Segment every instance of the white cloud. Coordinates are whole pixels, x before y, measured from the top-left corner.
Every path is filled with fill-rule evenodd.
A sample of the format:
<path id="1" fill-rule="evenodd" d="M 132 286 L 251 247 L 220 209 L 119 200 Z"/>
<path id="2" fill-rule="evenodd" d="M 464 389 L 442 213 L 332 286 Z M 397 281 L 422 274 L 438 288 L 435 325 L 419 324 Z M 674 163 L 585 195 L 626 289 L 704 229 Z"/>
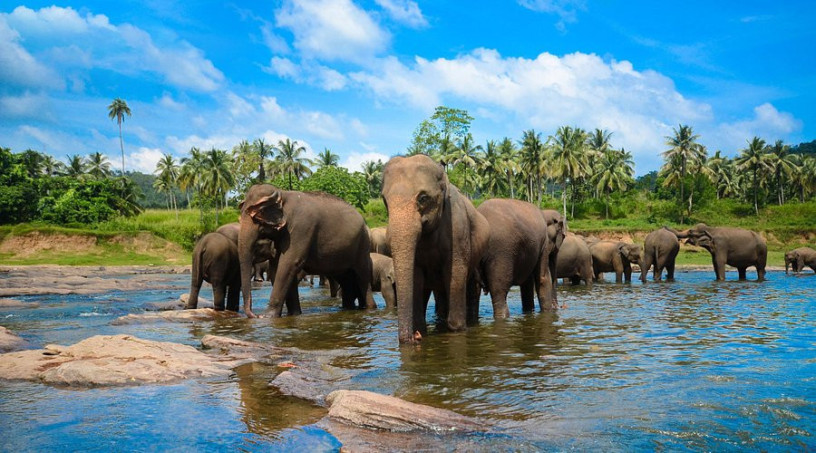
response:
<path id="1" fill-rule="evenodd" d="M 262 67 L 262 71 L 287 79 L 300 83 L 307 83 L 311 85 L 316 86 L 326 91 L 333 91 L 345 88 L 347 84 L 347 80 L 345 76 L 336 70 L 319 64 L 314 61 L 305 61 L 300 65 L 287 58 L 279 57 L 276 56 L 271 58 L 269 67 Z"/>
<path id="2" fill-rule="evenodd" d="M 294 36 L 293 46 L 307 59 L 313 58 L 325 60 L 358 62 L 365 61 L 387 48 L 390 38 L 389 34 L 384 30 L 363 10 L 349 0 L 287 0 L 275 14 L 276 26 L 288 29 Z"/>
<path id="3" fill-rule="evenodd" d="M 584 0 L 518 0 L 520 5 L 528 9 L 535 11 L 558 15 L 559 20 L 556 24 L 556 28 L 564 32 L 566 28 L 566 24 L 577 22 L 577 11 L 586 9 Z"/>
<path id="4" fill-rule="evenodd" d="M 755 136 L 762 138 L 769 142 L 774 141 L 802 129 L 802 122 L 789 113 L 779 111 L 771 103 L 765 103 L 754 108 L 752 118 L 717 125 L 712 131 L 706 133 L 707 140 L 710 144 L 708 148 L 720 149 L 729 154 L 736 154 L 738 150 L 746 148 L 746 141 Z"/>
<path id="5" fill-rule="evenodd" d="M 140 147 L 137 152 L 127 155 L 125 163 L 126 169 L 139 171 L 143 173 L 152 174 L 155 170 L 157 162 L 162 158 L 164 153 L 159 148 L 154 148 Z"/>
<path id="6" fill-rule="evenodd" d="M 184 110 L 184 104 L 181 103 L 173 99 L 172 95 L 167 92 L 164 92 L 161 98 L 157 99 L 157 104 L 163 108 L 178 111 Z"/>
<path id="7" fill-rule="evenodd" d="M 47 118 L 51 119 L 52 115 L 49 109 L 49 100 L 44 94 L 40 93 L 35 94 L 27 91 L 19 96 L 9 96 L 0 98 L 0 118 L 36 118 L 40 119 Z"/>
<path id="8" fill-rule="evenodd" d="M 64 84 L 53 70 L 35 59 L 20 43 L 21 37 L 18 32 L 10 28 L 6 22 L 4 15 L 0 15 L 0 80 L 3 84 L 16 85 L 24 87 L 44 87 L 61 89 Z"/>
<path id="9" fill-rule="evenodd" d="M 416 2 L 411 0 L 375 0 L 377 4 L 381 7 L 395 20 L 414 28 L 421 28 L 429 25 Z"/>
<path id="10" fill-rule="evenodd" d="M 384 164 L 391 158 L 381 153 L 373 152 L 360 153 L 358 152 L 351 152 L 339 165 L 346 168 L 352 172 L 358 172 L 362 171 L 362 163 L 369 161 L 374 161 L 381 160 Z"/>

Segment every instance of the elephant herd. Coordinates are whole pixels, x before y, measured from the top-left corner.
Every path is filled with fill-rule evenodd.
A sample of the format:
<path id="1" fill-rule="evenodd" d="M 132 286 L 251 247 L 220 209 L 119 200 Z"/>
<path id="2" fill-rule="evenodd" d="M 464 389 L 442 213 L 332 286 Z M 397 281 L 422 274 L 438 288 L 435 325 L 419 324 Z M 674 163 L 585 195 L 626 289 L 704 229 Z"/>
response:
<path id="1" fill-rule="evenodd" d="M 253 318 L 251 281 L 260 266 L 265 267 L 273 286 L 269 303 L 270 316 L 281 317 L 284 304 L 289 315 L 301 313 L 297 283 L 306 274 L 325 276 L 340 288 L 343 308 L 376 308 L 371 291 L 381 292 L 388 308 L 397 307 L 399 342 L 408 343 L 419 342 L 426 330 L 426 313 L 430 296 L 434 297 L 437 319 L 442 329 L 461 330 L 478 319 L 480 292 L 490 293 L 495 318 L 508 317 L 507 295 L 512 285 L 520 286 L 523 311 L 533 311 L 536 298 L 541 310 L 557 309 L 556 281 L 560 278 L 579 284 L 582 280 L 589 286 L 605 272 L 615 272 L 616 282 L 631 281 L 632 264 L 639 264 L 643 282 L 652 267 L 655 280 L 660 280 L 664 270 L 672 281 L 680 239 L 710 251 L 717 280 L 725 280 L 725 265 L 736 267 L 742 280 L 748 267 L 756 267 L 758 280 L 764 280 L 767 251 L 766 241 L 754 232 L 736 228 L 710 227 L 702 223 L 681 232 L 665 227 L 649 234 L 642 246 L 622 242 L 587 238 L 568 232 L 560 214 L 517 199 L 488 199 L 477 208 L 448 181 L 444 167 L 425 155 L 392 158 L 383 169 L 382 195 L 389 218 L 387 227 L 369 229 L 358 211 L 341 199 L 324 193 L 287 191 L 266 184 L 251 186 L 240 206 L 240 223 L 226 225 L 200 239 L 193 252 L 192 284 L 187 308 L 195 308 L 202 280 L 212 283 L 215 309 L 238 310 L 239 289 L 243 297 L 245 315 Z M 785 263 L 798 273 L 806 266 L 816 269 L 816 251 L 806 247 L 786 253 Z"/>

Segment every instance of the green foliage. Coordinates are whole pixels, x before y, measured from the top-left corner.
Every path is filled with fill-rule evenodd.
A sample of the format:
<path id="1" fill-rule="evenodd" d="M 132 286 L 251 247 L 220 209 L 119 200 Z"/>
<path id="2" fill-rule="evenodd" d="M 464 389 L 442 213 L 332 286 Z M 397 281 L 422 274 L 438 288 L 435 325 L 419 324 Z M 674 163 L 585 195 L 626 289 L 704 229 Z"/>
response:
<path id="1" fill-rule="evenodd" d="M 357 172 L 351 174 L 345 167 L 329 166 L 324 166 L 300 182 L 300 190 L 307 191 L 319 191 L 331 194 L 343 199 L 352 205 L 357 207 L 363 209 L 369 200 L 369 189 L 364 176 Z"/>
<path id="2" fill-rule="evenodd" d="M 362 210 L 361 214 L 363 215 L 367 225 L 371 228 L 388 225 L 388 214 L 384 202 L 379 198 L 374 199 L 370 199 Z"/>

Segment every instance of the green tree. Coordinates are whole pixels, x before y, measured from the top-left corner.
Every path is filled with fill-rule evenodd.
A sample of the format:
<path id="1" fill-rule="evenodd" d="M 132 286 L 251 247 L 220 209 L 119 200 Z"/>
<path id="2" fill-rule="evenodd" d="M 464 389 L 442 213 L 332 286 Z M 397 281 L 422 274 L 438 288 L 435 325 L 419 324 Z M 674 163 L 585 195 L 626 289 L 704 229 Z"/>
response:
<path id="1" fill-rule="evenodd" d="M 482 178 L 482 185 L 490 197 L 494 197 L 498 194 L 504 192 L 507 186 L 507 181 L 504 174 L 504 164 L 499 145 L 494 140 L 488 140 L 484 148 L 484 152 L 482 158 L 480 159 L 479 172 Z"/>
<path id="2" fill-rule="evenodd" d="M 279 171 L 288 176 L 288 190 L 292 190 L 292 179 L 293 175 L 298 180 L 312 173 L 307 164 L 309 160 L 301 156 L 306 150 L 304 146 L 299 145 L 297 141 L 287 138 L 284 140 L 279 140 L 278 145 L 274 148 L 279 152 L 275 159 Z"/>
<path id="3" fill-rule="evenodd" d="M 510 197 L 515 199 L 515 183 L 517 176 L 521 171 L 521 166 L 519 163 L 519 152 L 512 141 L 509 137 L 505 137 L 500 143 L 498 152 L 500 156 L 501 168 L 502 166 L 510 191 Z"/>
<path id="4" fill-rule="evenodd" d="M 178 211 L 177 202 L 175 196 L 175 188 L 177 187 L 179 175 L 179 167 L 176 163 L 174 158 L 170 153 L 165 153 L 161 159 L 157 162 L 154 173 L 157 177 L 154 182 L 154 186 L 158 191 L 166 194 L 168 206 L 175 211 L 176 219 L 178 219 Z"/>
<path id="5" fill-rule="evenodd" d="M 80 155 L 75 154 L 68 156 L 68 162 L 66 166 L 65 175 L 71 177 L 80 178 L 86 174 L 86 165 L 84 161 Z"/>
<path id="6" fill-rule="evenodd" d="M 42 170 L 44 175 L 49 176 L 57 176 L 63 173 L 65 169 L 65 165 L 61 162 L 50 155 L 44 155 L 42 164 Z"/>
<path id="7" fill-rule="evenodd" d="M 339 155 L 335 154 L 328 148 L 324 148 L 324 151 L 318 154 L 318 156 L 315 160 L 315 164 L 318 168 L 322 168 L 328 166 L 339 166 Z"/>
<path id="8" fill-rule="evenodd" d="M 552 154 L 553 164 L 553 176 L 562 183 L 563 214 L 566 221 L 567 218 L 567 191 L 569 186 L 575 184 L 578 179 L 582 178 L 588 174 L 587 145 L 587 133 L 582 129 L 577 127 L 563 126 L 557 130 L 555 135 L 551 138 L 553 142 Z M 574 201 L 571 212 L 574 216 Z"/>
<path id="9" fill-rule="evenodd" d="M 796 165 L 795 160 L 790 153 L 790 147 L 784 144 L 782 140 L 777 140 L 768 150 L 767 163 L 773 175 L 777 188 L 777 200 L 779 205 L 785 204 L 785 179 L 790 180 L 796 170 Z"/>
<path id="10" fill-rule="evenodd" d="M 178 183 L 181 190 L 186 192 L 193 188 L 195 192 L 200 212 L 200 221 L 203 225 L 204 221 L 203 214 L 203 198 L 204 194 L 203 189 L 203 180 L 201 176 L 205 170 L 205 155 L 196 147 L 192 147 L 189 152 L 189 157 L 183 157 L 180 162 L 181 164 L 179 174 Z M 188 198 L 188 207 L 192 205 Z"/>
<path id="11" fill-rule="evenodd" d="M 258 156 L 258 163 L 259 167 L 258 172 L 258 183 L 265 183 L 267 177 L 265 169 L 265 163 L 267 158 L 272 158 L 274 146 L 266 144 L 263 139 L 259 138 L 253 142 L 253 146 Z"/>
<path id="12" fill-rule="evenodd" d="M 735 160 L 736 168 L 741 171 L 746 171 L 750 174 L 754 206 L 756 215 L 758 215 L 758 208 L 759 204 L 758 200 L 759 188 L 763 178 L 767 176 L 771 170 L 768 160 L 768 156 L 766 152 L 766 142 L 762 139 L 756 136 L 748 142 L 748 147 L 742 150 L 740 155 Z"/>
<path id="13" fill-rule="evenodd" d="M 631 153 L 622 150 L 618 151 L 607 148 L 601 154 L 598 164 L 598 171 L 593 175 L 592 179 L 598 192 L 606 194 L 605 213 L 605 218 L 609 219 L 609 213 L 610 195 L 612 191 L 617 191 L 624 192 L 628 186 L 634 183 L 634 162 Z"/>
<path id="14" fill-rule="evenodd" d="M 122 175 L 124 176 L 125 172 L 124 153 L 122 130 L 122 123 L 126 114 L 129 118 L 131 115 L 131 111 L 125 100 L 116 97 L 108 107 L 108 116 L 112 119 L 116 119 L 119 129 L 120 146 L 122 159 Z"/>
<path id="15" fill-rule="evenodd" d="M 408 148 L 406 153 L 408 156 L 422 154 L 430 156 L 434 156 L 439 145 L 440 139 L 439 131 L 433 121 L 429 119 L 425 119 L 417 127 L 413 134 L 411 143 Z"/>
<path id="16" fill-rule="evenodd" d="M 215 211 L 215 220 L 217 226 L 219 223 L 219 203 L 222 207 L 226 207 L 226 195 L 234 186 L 235 181 L 230 166 L 227 152 L 223 150 L 213 148 L 204 154 L 203 168 L 204 172 L 200 175 L 202 182 L 202 189 L 204 193 L 213 198 Z"/>
<path id="17" fill-rule="evenodd" d="M 468 133 L 464 136 L 459 144 L 451 154 L 451 163 L 454 167 L 458 167 L 462 173 L 463 179 L 462 190 L 468 198 L 471 198 L 475 191 L 475 187 L 474 183 L 475 175 L 471 178 L 468 177 L 477 167 L 479 163 L 479 151 L 482 149 L 480 145 L 475 145 L 472 135 Z"/>
<path id="18" fill-rule="evenodd" d="M 98 152 L 94 152 L 89 155 L 85 162 L 86 172 L 95 179 L 103 179 L 107 178 L 111 175 L 110 164 L 107 159 L 107 157 Z"/>
<path id="19" fill-rule="evenodd" d="M 520 146 L 521 170 L 525 176 L 527 192 L 527 201 L 531 202 L 535 202 L 536 198 L 539 205 L 541 200 L 541 180 L 545 151 L 545 146 L 540 133 L 536 133 L 534 129 L 524 131 Z"/>
<path id="20" fill-rule="evenodd" d="M 372 198 L 378 198 L 382 187 L 382 175 L 384 167 L 384 163 L 380 160 L 375 161 L 367 161 L 362 163 L 362 173 L 369 189 L 369 196 Z"/>
<path id="21" fill-rule="evenodd" d="M 665 182 L 666 185 L 675 185 L 679 187 L 680 193 L 680 205 L 682 206 L 685 202 L 685 181 L 687 172 L 690 167 L 698 167 L 702 165 L 701 152 L 702 148 L 697 142 L 699 135 L 694 134 L 691 126 L 685 125 L 679 125 L 679 129 L 673 129 L 674 135 L 665 137 L 667 145 L 672 147 L 662 153 L 666 162 L 663 167 L 662 171 L 667 175 Z"/>
<path id="22" fill-rule="evenodd" d="M 369 190 L 363 175 L 359 172 L 351 173 L 344 167 L 332 166 L 326 166 L 319 169 L 309 176 L 300 182 L 300 190 L 307 191 L 315 191 L 327 193 L 336 196 L 361 209 L 365 206 L 369 199 Z"/>

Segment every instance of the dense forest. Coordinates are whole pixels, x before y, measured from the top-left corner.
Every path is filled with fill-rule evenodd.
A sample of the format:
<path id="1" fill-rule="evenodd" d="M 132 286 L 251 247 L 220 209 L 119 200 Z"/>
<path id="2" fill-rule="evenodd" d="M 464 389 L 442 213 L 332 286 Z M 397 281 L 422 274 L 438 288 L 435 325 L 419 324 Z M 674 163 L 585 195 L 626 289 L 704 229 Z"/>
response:
<path id="1" fill-rule="evenodd" d="M 658 200 L 655 219 L 684 222 L 699 208 L 712 200 L 731 199 L 750 207 L 755 214 L 765 205 L 806 202 L 816 195 L 816 141 L 790 146 L 778 140 L 771 143 L 757 136 L 746 140 L 746 146 L 729 159 L 720 149 L 711 153 L 690 125 L 678 125 L 666 139 L 666 147 L 661 151 L 664 161 L 660 170 L 635 178 L 633 154 L 613 146 L 613 134 L 600 128 L 592 131 L 565 125 L 547 136 L 532 129 L 523 131 L 517 140 L 507 137 L 476 144 L 469 129 L 473 118 L 464 110 L 441 106 L 417 127 L 405 155 L 428 154 L 444 165 L 451 181 L 473 200 L 501 197 L 520 198 L 543 206 L 558 207 L 570 218 L 593 216 L 605 218 L 626 216 L 626 207 L 636 199 Z M 91 224 L 138 213 L 142 208 L 199 209 L 203 223 L 204 212 L 214 210 L 217 224 L 219 211 L 232 204 L 254 183 L 267 182 L 288 189 L 325 191 L 339 196 L 362 210 L 370 198 L 378 198 L 384 162 L 365 162 L 359 171 L 351 172 L 338 166 L 339 156 L 326 147 L 315 159 L 304 158 L 306 149 L 295 140 L 286 139 L 274 144 L 259 139 L 241 141 L 230 150 L 193 148 L 178 162 L 170 153 L 163 156 L 152 175 L 116 172 L 102 153 L 68 156 L 66 163 L 31 149 L 16 153 L 0 146 L 0 224 L 40 221 L 61 224 Z"/>

